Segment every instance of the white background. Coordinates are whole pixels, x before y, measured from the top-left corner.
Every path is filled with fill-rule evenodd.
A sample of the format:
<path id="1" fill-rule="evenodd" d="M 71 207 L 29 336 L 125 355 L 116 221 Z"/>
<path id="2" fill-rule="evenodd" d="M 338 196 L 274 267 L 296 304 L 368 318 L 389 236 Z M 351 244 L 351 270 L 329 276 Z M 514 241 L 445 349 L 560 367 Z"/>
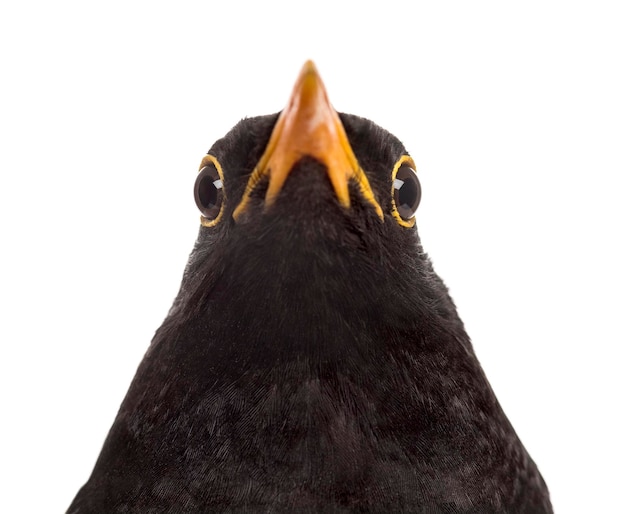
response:
<path id="1" fill-rule="evenodd" d="M 10 513 L 63 512 L 89 474 L 138 363 L 174 298 L 200 222 L 191 193 L 199 162 L 211 144 L 241 118 L 281 110 L 304 60 L 315 59 L 336 109 L 372 118 L 402 139 L 416 159 L 424 192 L 417 220 L 423 243 L 454 296 L 478 355 L 503 406 L 550 486 L 555 509 L 561 513 L 624 513 L 624 310 L 624 179 L 626 172 L 626 19 L 618 2 L 374 2 L 242 3 L 222 2 L 173 3 L 5 2 L 0 9 L 0 200 L 1 402 L 0 511 Z"/>

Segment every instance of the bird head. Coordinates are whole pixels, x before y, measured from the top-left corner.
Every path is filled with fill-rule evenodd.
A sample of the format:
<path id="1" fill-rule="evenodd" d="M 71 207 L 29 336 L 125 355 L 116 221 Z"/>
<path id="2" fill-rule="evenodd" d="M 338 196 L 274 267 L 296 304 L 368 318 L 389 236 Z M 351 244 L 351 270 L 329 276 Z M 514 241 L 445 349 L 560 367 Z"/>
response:
<path id="1" fill-rule="evenodd" d="M 365 118 L 336 112 L 329 102 L 325 87 L 312 61 L 304 64 L 286 107 L 277 114 L 244 119 L 213 145 L 202 161 L 195 185 L 195 199 L 202 216 L 199 236 L 184 275 L 182 287 L 170 317 L 183 323 L 196 319 L 210 333 L 212 326 L 227 327 L 241 336 L 234 344 L 246 341 L 255 346 L 298 348 L 300 340 L 306 347 L 336 347 L 339 340 L 364 339 L 358 333 L 368 332 L 368 319 L 376 320 L 376 330 L 414 330 L 415 313 L 422 310 L 424 320 L 440 317 L 457 320 L 454 306 L 420 245 L 414 218 L 422 194 L 414 162 L 401 142 L 391 134 Z"/>

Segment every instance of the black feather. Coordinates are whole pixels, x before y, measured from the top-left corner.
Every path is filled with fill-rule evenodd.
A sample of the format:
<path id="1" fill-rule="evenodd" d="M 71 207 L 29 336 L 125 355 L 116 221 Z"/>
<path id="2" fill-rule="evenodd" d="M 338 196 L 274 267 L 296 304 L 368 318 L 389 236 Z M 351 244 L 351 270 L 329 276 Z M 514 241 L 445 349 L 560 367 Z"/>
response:
<path id="1" fill-rule="evenodd" d="M 263 212 L 263 183 L 258 189 L 244 218 L 235 223 L 231 215 L 276 123 L 276 115 L 243 120 L 209 150 L 223 163 L 226 218 L 215 227 L 202 227 L 172 309 L 155 336 L 123 402 L 91 476 L 68 510 L 72 514 L 96 512 L 287 512 L 552 513 L 546 485 L 503 412 L 479 364 L 447 290 L 421 246 L 417 230 L 400 226 L 391 215 L 391 168 L 406 151 L 395 137 L 364 118 L 340 115 L 353 148 L 386 215 L 383 223 L 353 187 L 350 210 L 339 206 L 322 164 L 305 156 L 290 175 L 275 204 Z"/>

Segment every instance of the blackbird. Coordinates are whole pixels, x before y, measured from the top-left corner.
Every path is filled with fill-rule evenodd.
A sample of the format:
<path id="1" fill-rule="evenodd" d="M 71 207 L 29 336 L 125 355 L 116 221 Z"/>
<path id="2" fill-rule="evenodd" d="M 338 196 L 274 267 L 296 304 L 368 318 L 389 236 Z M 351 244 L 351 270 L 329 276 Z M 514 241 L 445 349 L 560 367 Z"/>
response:
<path id="1" fill-rule="evenodd" d="M 275 512 L 550 513 L 552 509 L 544 480 L 503 412 L 483 372 L 451 297 L 422 248 L 414 220 L 422 192 L 414 161 L 397 138 L 365 118 L 335 112 L 314 64 L 305 63 L 286 107 L 277 114 L 244 119 L 211 147 L 201 164 L 194 191 L 202 222 L 174 304 L 152 341 L 116 417 L 89 480 L 77 494 L 67 513 L 116 513 Z"/>

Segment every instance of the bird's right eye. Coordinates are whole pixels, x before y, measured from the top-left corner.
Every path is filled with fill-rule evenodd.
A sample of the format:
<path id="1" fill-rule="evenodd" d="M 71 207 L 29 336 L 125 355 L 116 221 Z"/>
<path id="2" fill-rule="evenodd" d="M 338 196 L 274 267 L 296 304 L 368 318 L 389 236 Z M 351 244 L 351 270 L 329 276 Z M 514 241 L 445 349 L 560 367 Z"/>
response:
<path id="1" fill-rule="evenodd" d="M 203 166 L 200 170 L 194 185 L 194 196 L 196 204 L 202 215 L 201 221 L 202 225 L 209 227 L 217 224 L 221 217 L 224 200 L 224 195 L 223 178 L 219 162 L 212 155 L 207 155 L 203 161 Z"/>

